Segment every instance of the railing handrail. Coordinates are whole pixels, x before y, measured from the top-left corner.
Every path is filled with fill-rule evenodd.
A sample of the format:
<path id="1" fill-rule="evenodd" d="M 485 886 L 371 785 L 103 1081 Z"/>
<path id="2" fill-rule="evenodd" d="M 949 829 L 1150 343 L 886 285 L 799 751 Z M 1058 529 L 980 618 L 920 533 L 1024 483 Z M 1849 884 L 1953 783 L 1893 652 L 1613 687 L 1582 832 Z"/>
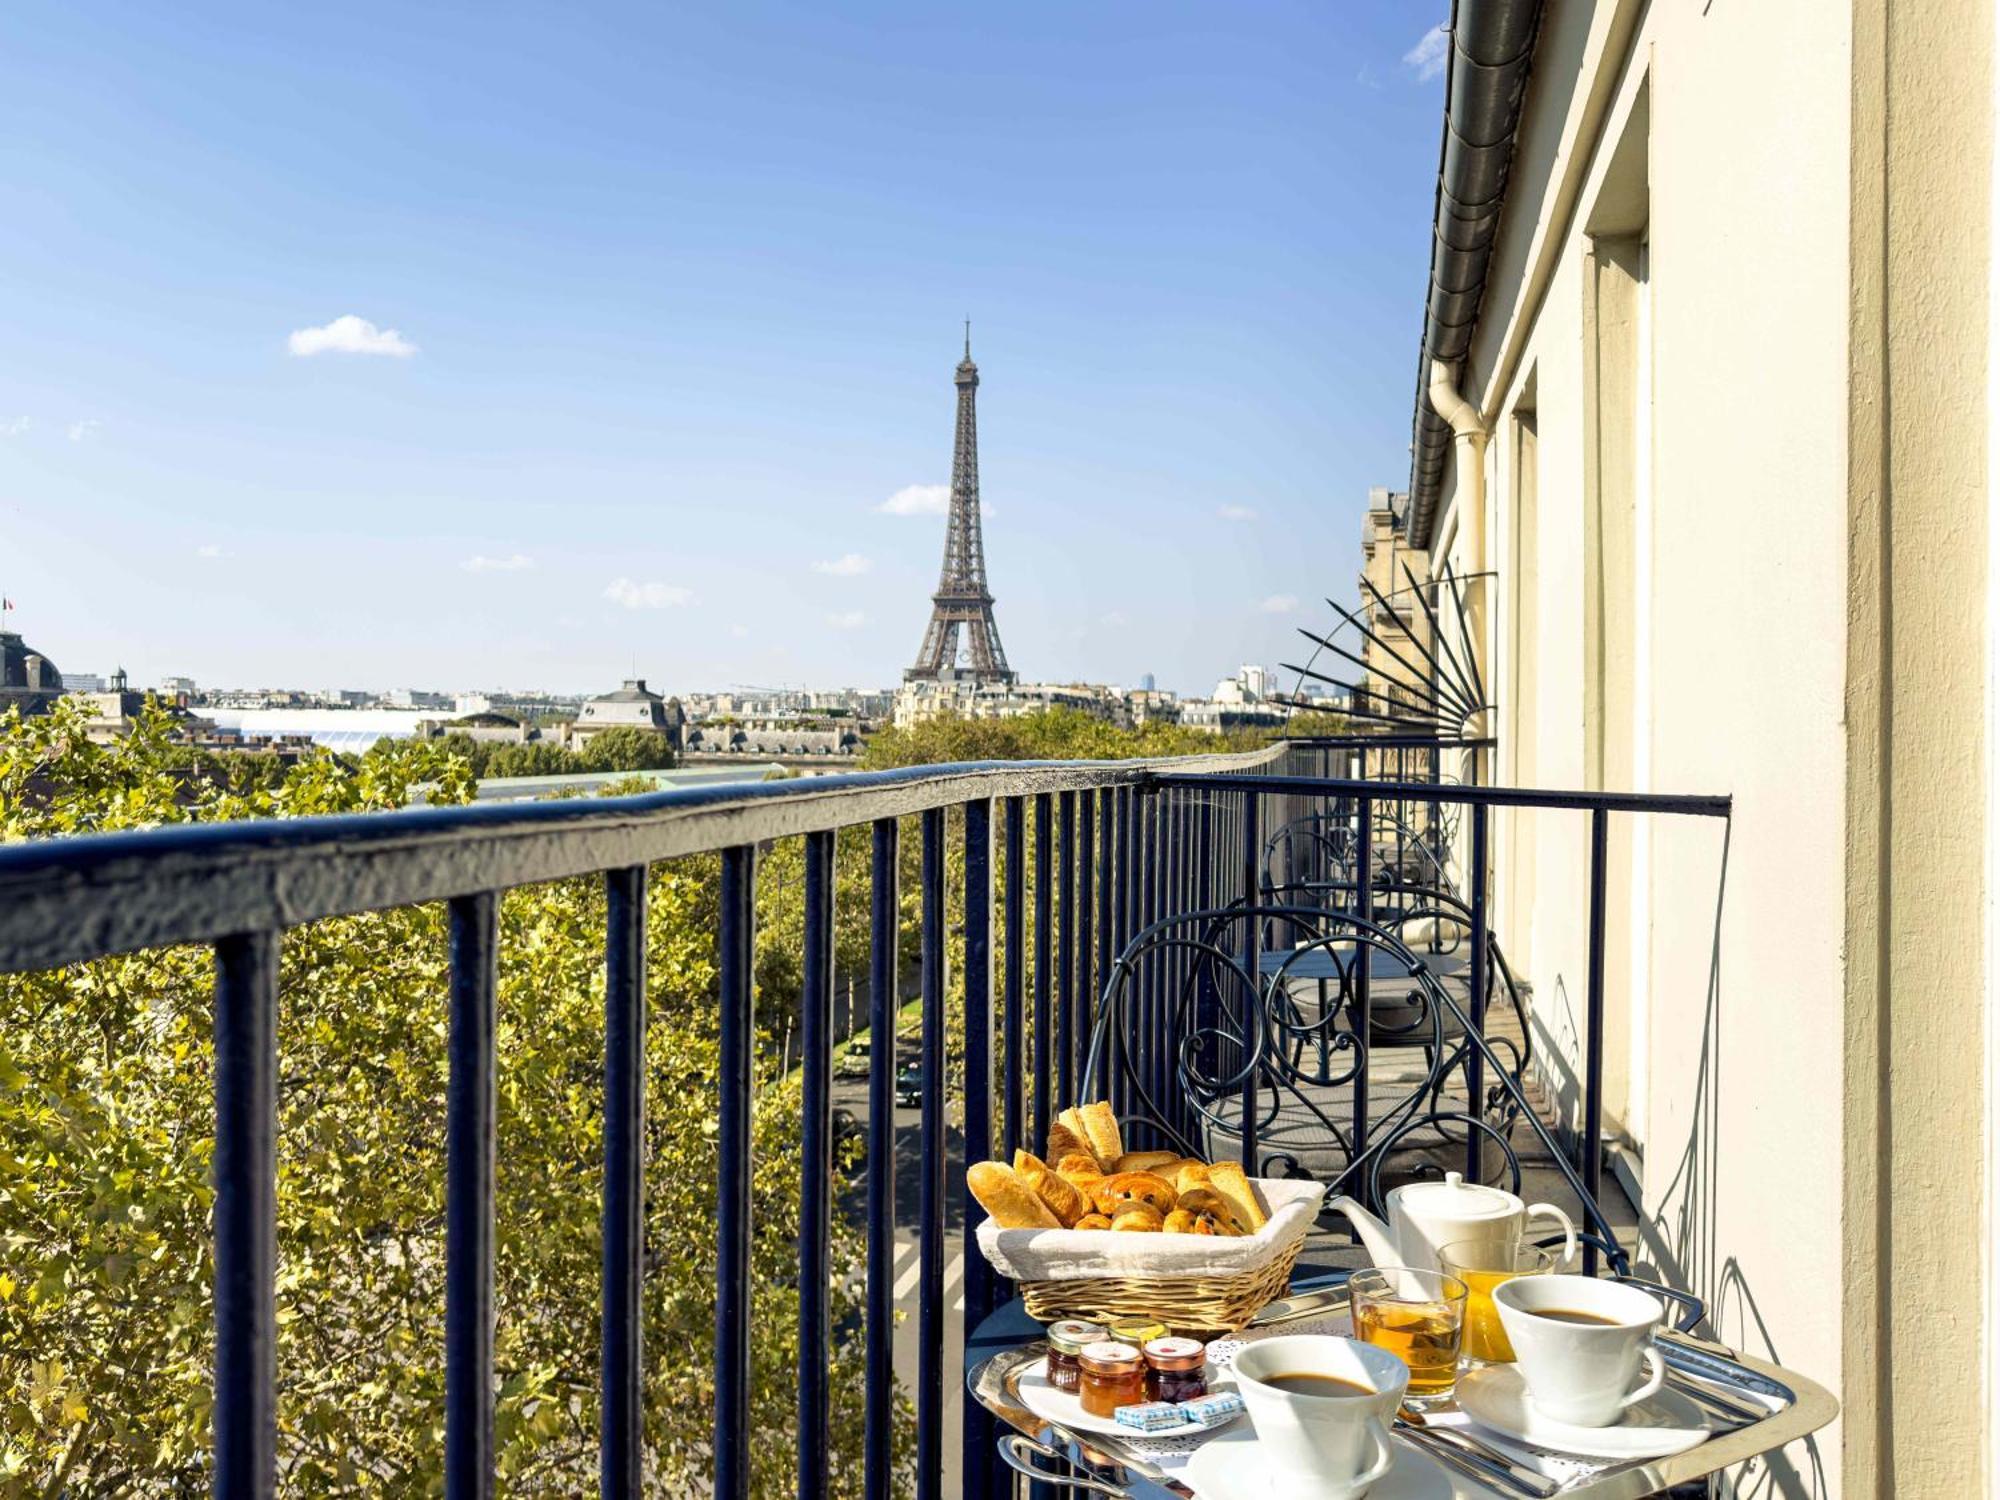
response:
<path id="1" fill-rule="evenodd" d="M 970 800 L 1144 785 L 1171 774 L 1179 784 L 1266 766 L 1289 748 L 1281 741 L 1263 749 L 1229 754 L 1104 761 L 982 761 L 850 773 L 783 781 L 682 788 L 622 797 L 460 805 L 294 818 L 254 818 L 32 840 L 0 848 L 0 973 L 33 971 L 118 954 L 177 945 L 571 877 L 961 805 Z"/>

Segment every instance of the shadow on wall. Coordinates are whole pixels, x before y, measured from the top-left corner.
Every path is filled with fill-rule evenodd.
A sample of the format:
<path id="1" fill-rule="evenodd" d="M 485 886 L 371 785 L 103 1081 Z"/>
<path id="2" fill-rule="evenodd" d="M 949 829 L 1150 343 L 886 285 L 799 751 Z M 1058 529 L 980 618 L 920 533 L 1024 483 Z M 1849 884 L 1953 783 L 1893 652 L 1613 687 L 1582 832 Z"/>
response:
<path id="1" fill-rule="evenodd" d="M 1693 1289 L 1708 1302 L 1709 1315 L 1705 1330 L 1730 1345 L 1783 1365 L 1785 1356 L 1759 1308 L 1757 1297 L 1736 1258 L 1722 1253 L 1715 1206 L 1715 1183 L 1720 1172 L 1722 1149 L 1718 1110 L 1724 1060 L 1719 1042 L 1722 995 L 1722 924 L 1732 823 L 1725 823 L 1703 1016 L 1700 1053 L 1689 1131 L 1671 1176 L 1656 1196 L 1654 1211 L 1641 1219 L 1638 1272 Z M 1792 1448 L 1751 1460 L 1721 1482 L 1728 1495 L 1818 1497 L 1829 1493 L 1824 1457 L 1817 1439 L 1808 1439 Z"/>
<path id="2" fill-rule="evenodd" d="M 1722 1001 L 1722 922 L 1732 824 L 1724 823 L 1699 1053 L 1689 1132 L 1664 1186 L 1651 1199 L 1653 1212 L 1641 1214 L 1634 1263 L 1635 1273 L 1696 1292 L 1709 1306 L 1705 1333 L 1780 1365 L 1786 1360 L 1739 1262 L 1722 1251 L 1714 1197 L 1722 1156 L 1718 1106 L 1722 1074 L 1719 1021 Z M 1583 1030 L 1577 1004 L 1558 973 L 1546 998 L 1537 996 L 1533 1009 L 1535 1072 L 1565 1151 L 1576 1152 L 1581 1119 Z M 1759 1457 L 1719 1482 L 1718 1492 L 1740 1497 L 1781 1496 L 1809 1500 L 1829 1493 L 1824 1457 L 1817 1440 L 1809 1439 L 1791 1449 Z"/>

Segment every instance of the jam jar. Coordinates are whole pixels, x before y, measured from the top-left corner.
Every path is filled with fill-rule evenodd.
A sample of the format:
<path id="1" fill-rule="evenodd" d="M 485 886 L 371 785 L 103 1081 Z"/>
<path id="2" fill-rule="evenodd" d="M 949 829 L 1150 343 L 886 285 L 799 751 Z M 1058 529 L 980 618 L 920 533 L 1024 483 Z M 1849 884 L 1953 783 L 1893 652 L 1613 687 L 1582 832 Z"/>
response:
<path id="1" fill-rule="evenodd" d="M 1163 1337 L 1149 1341 L 1142 1347 L 1147 1369 L 1148 1399 L 1155 1401 L 1177 1403 L 1198 1399 L 1207 1394 L 1205 1346 L 1196 1340 L 1182 1337 Z"/>
<path id="2" fill-rule="evenodd" d="M 1148 1398 L 1145 1360 L 1140 1350 L 1132 1345 L 1111 1341 L 1101 1341 L 1085 1347 L 1080 1356 L 1079 1400 L 1084 1412 L 1109 1419 L 1119 1407 L 1144 1403 Z"/>
<path id="3" fill-rule="evenodd" d="M 1088 1345 L 1104 1341 L 1106 1332 L 1100 1325 L 1072 1319 L 1057 1322 L 1047 1329 L 1047 1377 L 1051 1385 L 1060 1390 L 1074 1392 L 1078 1389 L 1080 1380 L 1079 1356 Z"/>

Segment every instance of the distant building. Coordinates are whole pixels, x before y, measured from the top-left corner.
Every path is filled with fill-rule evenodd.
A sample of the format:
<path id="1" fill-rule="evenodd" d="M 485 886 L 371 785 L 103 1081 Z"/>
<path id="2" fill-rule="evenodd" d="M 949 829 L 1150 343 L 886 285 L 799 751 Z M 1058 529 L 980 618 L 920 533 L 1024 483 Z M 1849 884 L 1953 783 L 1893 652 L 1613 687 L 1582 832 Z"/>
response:
<path id="1" fill-rule="evenodd" d="M 101 674 L 66 672 L 62 674 L 65 691 L 70 693 L 93 692 L 103 692 L 108 686 L 108 680 Z"/>
<path id="2" fill-rule="evenodd" d="M 1142 680 L 1142 687 L 1124 694 L 1125 704 L 1131 721 L 1136 727 L 1151 722 L 1175 723 L 1180 720 L 1180 703 L 1175 693 L 1152 687 L 1153 675 L 1148 673 Z"/>
<path id="3" fill-rule="evenodd" d="M 643 679 L 627 679 L 619 689 L 587 700 L 570 729 L 572 743 L 579 747 L 597 735 L 615 728 L 638 728 L 666 735 L 677 752 L 685 747 L 686 715 L 678 699 L 666 699 L 648 689 Z"/>
<path id="4" fill-rule="evenodd" d="M 15 707 L 25 716 L 45 712 L 65 691 L 64 680 L 53 662 L 26 644 L 20 635 L 0 630 L 0 713 Z"/>
<path id="5" fill-rule="evenodd" d="M 165 676 L 160 679 L 158 692 L 167 697 L 183 696 L 191 698 L 197 693 L 197 684 L 191 676 Z"/>
<path id="6" fill-rule="evenodd" d="M 944 716 L 978 719 L 1008 718 L 1057 709 L 1076 709 L 1124 726 L 1130 718 L 1125 696 L 1109 686 L 1097 684 L 1035 684 L 1012 681 L 980 681 L 970 674 L 937 680 L 910 680 L 896 693 L 893 722 L 900 728 Z"/>
<path id="7" fill-rule="evenodd" d="M 86 736 L 95 743 L 108 743 L 132 732 L 136 719 L 150 700 L 173 713 L 178 720 L 181 738 L 199 739 L 215 734 L 214 725 L 189 713 L 181 697 L 168 698 L 162 694 L 137 691 L 130 688 L 125 672 L 121 669 L 113 674 L 109 686 L 101 691 L 66 694 L 70 699 L 85 706 L 91 714 L 85 725 Z"/>
<path id="8" fill-rule="evenodd" d="M 1290 718 L 1291 711 L 1286 705 L 1271 701 L 1272 680 L 1270 672 L 1260 665 L 1246 664 L 1233 676 L 1218 683 L 1211 698 L 1185 700 L 1180 704 L 1179 721 L 1185 725 L 1219 732 L 1250 728 L 1271 728 L 1281 726 Z"/>

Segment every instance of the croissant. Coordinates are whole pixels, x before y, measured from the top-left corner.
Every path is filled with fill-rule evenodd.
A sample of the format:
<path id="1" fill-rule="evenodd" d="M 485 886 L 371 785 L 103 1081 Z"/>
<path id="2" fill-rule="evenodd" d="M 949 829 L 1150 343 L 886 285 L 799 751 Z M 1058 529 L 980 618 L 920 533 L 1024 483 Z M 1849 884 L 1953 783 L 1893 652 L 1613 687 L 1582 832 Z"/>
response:
<path id="1" fill-rule="evenodd" d="M 1176 1206 L 1177 1195 L 1172 1185 L 1156 1175 L 1146 1172 L 1129 1172 L 1110 1175 L 1091 1186 L 1090 1194 L 1098 1212 L 1115 1213 L 1117 1205 L 1129 1201 L 1145 1202 L 1162 1216 Z"/>
<path id="2" fill-rule="evenodd" d="M 1242 1221 L 1231 1201 L 1214 1188 L 1195 1188 L 1179 1195 L 1174 1207 L 1198 1215 L 1204 1215 L 1213 1220 L 1224 1233 L 1234 1236 L 1246 1235 L 1252 1232 Z"/>
<path id="3" fill-rule="evenodd" d="M 1052 1170 L 1039 1158 L 1024 1150 L 1016 1150 L 1012 1167 L 1016 1175 L 1040 1198 L 1063 1225 L 1072 1225 L 1090 1209 L 1090 1203 L 1076 1186 Z"/>
<path id="4" fill-rule="evenodd" d="M 1163 1221 L 1160 1211 L 1146 1202 L 1134 1200 L 1123 1204 L 1112 1217 L 1110 1227 L 1115 1231 L 1138 1232 L 1156 1232 L 1162 1229 Z"/>

